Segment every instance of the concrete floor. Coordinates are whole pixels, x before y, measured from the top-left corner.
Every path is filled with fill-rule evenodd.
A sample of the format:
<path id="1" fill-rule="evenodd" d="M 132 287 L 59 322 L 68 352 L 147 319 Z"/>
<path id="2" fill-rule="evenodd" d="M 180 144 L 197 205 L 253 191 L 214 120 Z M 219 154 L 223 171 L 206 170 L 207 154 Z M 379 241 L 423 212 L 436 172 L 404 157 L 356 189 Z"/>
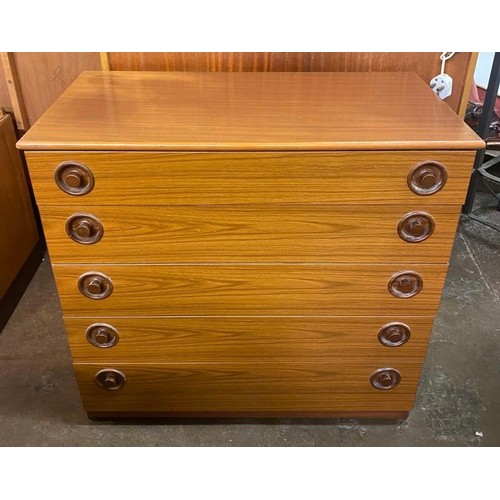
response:
<path id="1" fill-rule="evenodd" d="M 500 234 L 473 221 L 463 219 L 460 223 L 441 305 L 436 321 L 414 410 L 405 422 L 358 421 L 353 419 L 333 420 L 264 420 L 172 421 L 164 420 L 149 422 L 128 421 L 116 423 L 90 421 L 81 407 L 50 265 L 45 259 L 0 337 L 0 445 L 5 446 L 489 446 L 500 444 Z M 500 224 L 500 213 L 493 214 Z"/>

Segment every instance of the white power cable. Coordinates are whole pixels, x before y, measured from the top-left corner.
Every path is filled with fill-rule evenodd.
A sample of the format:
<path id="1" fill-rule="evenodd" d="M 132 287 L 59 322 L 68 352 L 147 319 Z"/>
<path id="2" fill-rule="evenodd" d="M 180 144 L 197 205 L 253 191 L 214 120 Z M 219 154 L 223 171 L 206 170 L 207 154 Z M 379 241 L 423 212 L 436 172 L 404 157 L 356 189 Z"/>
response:
<path id="1" fill-rule="evenodd" d="M 441 75 L 445 74 L 445 67 L 446 61 L 450 59 L 456 53 L 454 52 L 443 52 L 440 57 L 441 61 L 442 61 L 441 66 Z"/>

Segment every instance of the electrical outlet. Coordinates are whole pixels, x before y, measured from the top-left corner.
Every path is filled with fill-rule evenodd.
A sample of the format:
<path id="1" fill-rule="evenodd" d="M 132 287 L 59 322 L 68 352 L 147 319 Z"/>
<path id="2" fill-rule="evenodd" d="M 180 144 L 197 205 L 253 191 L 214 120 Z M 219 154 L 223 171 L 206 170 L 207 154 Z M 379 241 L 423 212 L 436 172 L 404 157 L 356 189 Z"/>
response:
<path id="1" fill-rule="evenodd" d="M 440 99 L 444 100 L 452 94 L 452 87 L 453 81 L 450 75 L 444 74 L 440 74 L 432 79 L 430 82 L 430 86 L 433 91 Z"/>

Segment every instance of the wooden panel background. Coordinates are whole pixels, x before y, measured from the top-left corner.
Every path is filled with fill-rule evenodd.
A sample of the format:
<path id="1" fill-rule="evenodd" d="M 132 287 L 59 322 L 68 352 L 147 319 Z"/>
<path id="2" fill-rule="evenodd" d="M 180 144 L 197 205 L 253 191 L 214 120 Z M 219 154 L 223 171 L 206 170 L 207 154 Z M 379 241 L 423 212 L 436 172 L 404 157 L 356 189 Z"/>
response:
<path id="1" fill-rule="evenodd" d="M 10 98 L 8 91 L 7 84 L 5 77 L 5 73 L 4 72 L 3 67 L 0 63 L 0 107 L 3 107 L 7 112 L 12 112 L 12 106 Z"/>
<path id="2" fill-rule="evenodd" d="M 441 64 L 439 52 L 419 53 L 391 52 L 306 52 L 302 53 L 296 52 L 277 53 L 269 52 L 227 52 L 190 52 L 186 53 L 176 52 L 112 52 L 108 54 L 109 70 L 158 71 L 310 71 L 416 71 L 427 83 L 440 72 Z M 475 60 L 471 52 L 458 52 L 446 63 L 446 72 L 454 78 L 454 92 L 446 101 L 454 111 L 458 112 L 462 95 L 468 87 L 467 77 L 471 59 Z"/>
<path id="3" fill-rule="evenodd" d="M 84 52 L 77 53 L 65 52 L 18 52 L 14 55 L 27 114 L 30 126 L 34 123 L 76 78 L 83 70 L 101 70 L 100 53 Z"/>

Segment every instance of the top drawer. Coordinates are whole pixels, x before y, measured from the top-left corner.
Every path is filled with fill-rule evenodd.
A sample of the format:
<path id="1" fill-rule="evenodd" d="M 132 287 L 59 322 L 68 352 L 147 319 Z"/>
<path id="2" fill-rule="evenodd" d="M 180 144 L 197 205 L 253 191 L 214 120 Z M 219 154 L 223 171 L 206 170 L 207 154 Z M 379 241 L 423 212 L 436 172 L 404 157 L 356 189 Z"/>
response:
<path id="1" fill-rule="evenodd" d="M 78 196 L 83 196 L 86 203 L 98 205 L 171 205 L 263 203 L 355 203 L 386 204 L 418 201 L 423 206 L 439 203 L 461 204 L 464 199 L 475 151 L 414 151 L 408 152 L 249 153 L 218 153 L 106 152 L 28 152 L 26 155 L 38 205 L 61 205 Z M 57 185 L 55 177 L 59 177 L 63 190 Z M 67 190 L 74 194 L 69 194 L 63 191 L 65 181 Z M 66 161 L 68 167 L 58 167 Z"/>

